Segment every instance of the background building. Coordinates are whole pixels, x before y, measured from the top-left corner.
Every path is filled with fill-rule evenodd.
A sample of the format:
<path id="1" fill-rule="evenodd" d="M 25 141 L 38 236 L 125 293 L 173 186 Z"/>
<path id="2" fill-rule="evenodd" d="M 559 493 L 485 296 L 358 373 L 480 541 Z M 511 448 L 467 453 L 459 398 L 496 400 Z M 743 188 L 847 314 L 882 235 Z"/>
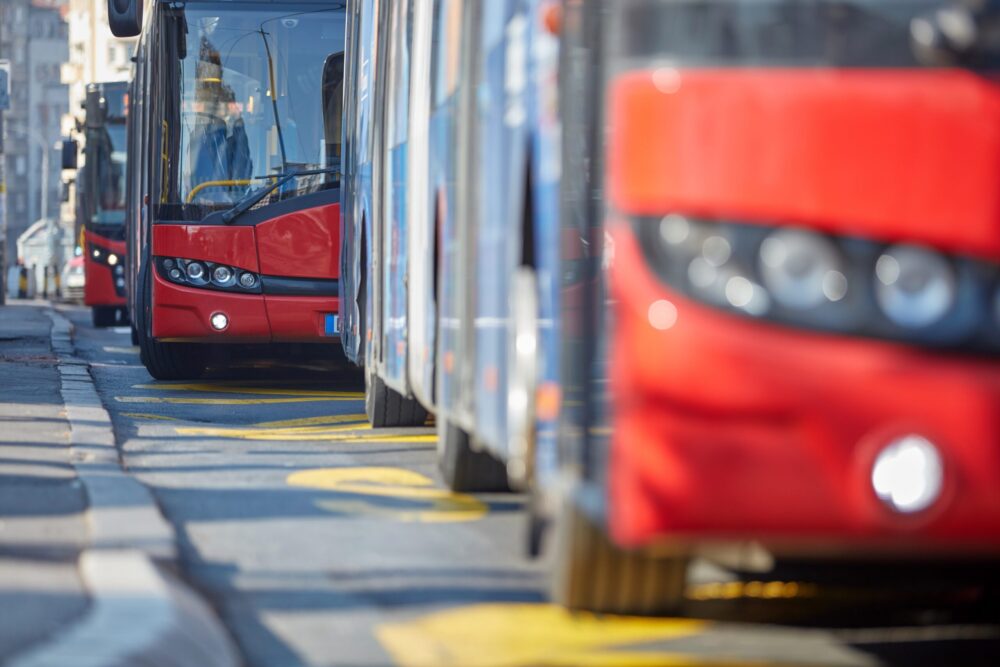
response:
<path id="1" fill-rule="evenodd" d="M 61 65 L 69 57 L 68 28 L 64 16 L 68 9 L 68 0 L 3 0 L 0 4 L 0 57 L 11 60 L 11 108 L 5 115 L 5 150 L 7 194 L 7 262 L 16 261 L 16 239 L 45 213 L 58 218 L 61 190 L 59 157 L 55 147 L 61 136 L 61 119 L 69 110 L 68 88 L 61 82 Z M 48 173 L 43 177 L 43 163 L 48 165 Z"/>

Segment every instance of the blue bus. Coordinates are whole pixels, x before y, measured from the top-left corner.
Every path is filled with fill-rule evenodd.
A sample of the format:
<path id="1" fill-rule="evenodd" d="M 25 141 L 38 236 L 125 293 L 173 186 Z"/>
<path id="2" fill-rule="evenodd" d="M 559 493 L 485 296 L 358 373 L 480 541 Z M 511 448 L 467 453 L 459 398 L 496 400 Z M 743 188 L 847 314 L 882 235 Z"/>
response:
<path id="1" fill-rule="evenodd" d="M 558 38 L 552 16 L 557 4 L 546 0 L 509 0 L 474 4 L 470 28 L 472 48 L 467 59 L 475 102 L 470 109 L 467 137 L 470 182 L 459 210 L 460 225 L 443 228 L 442 247 L 456 247 L 456 257 L 439 265 L 440 284 L 454 287 L 441 293 L 440 384 L 438 415 L 447 415 L 447 428 L 441 428 L 442 469 L 447 483 L 455 490 L 480 491 L 530 487 L 536 469 L 554 472 L 555 430 L 558 414 L 558 338 L 554 324 L 558 303 L 558 233 L 560 145 L 557 93 Z"/>
<path id="2" fill-rule="evenodd" d="M 454 94 L 454 83 L 442 81 L 431 95 L 430 82 L 440 72 L 457 72 L 457 24 L 463 3 L 420 0 L 381 3 L 370 0 L 350 2 L 347 51 L 351 54 L 345 98 L 354 101 L 345 113 L 345 204 L 343 208 L 341 260 L 346 268 L 340 284 L 344 315 L 340 327 L 347 357 L 366 371 L 366 412 L 374 426 L 422 425 L 434 403 L 435 342 L 437 331 L 435 282 L 433 277 L 437 210 L 448 211 L 447 204 L 437 205 L 438 198 L 453 202 L 455 189 L 451 154 L 454 119 L 453 94 L 441 94 L 447 87 Z"/>
<path id="3" fill-rule="evenodd" d="M 508 488 L 508 471 L 515 486 L 526 486 L 534 466 L 535 428 L 552 452 L 559 395 L 555 386 L 558 343 L 554 327 L 557 299 L 559 145 L 556 94 L 558 43 L 548 16 L 557 3 L 546 0 L 467 2 L 456 0 L 405 0 L 391 3 L 357 0 L 349 8 L 347 98 L 354 101 L 346 111 L 341 299 L 343 318 L 340 329 L 348 358 L 366 369 L 366 409 L 373 426 L 421 425 L 429 411 L 436 416 L 443 474 L 454 490 L 496 490 Z M 535 408 L 535 393 L 545 398 L 541 414 Z"/>

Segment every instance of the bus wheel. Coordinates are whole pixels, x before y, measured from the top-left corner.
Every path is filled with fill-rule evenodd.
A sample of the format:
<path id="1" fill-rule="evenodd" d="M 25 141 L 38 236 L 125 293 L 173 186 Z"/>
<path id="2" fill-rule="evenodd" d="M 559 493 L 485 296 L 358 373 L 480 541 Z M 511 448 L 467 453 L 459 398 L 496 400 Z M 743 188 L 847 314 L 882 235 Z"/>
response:
<path id="1" fill-rule="evenodd" d="M 472 449 L 469 435 L 462 429 L 445 419 L 441 419 L 438 427 L 440 468 L 445 482 L 451 490 L 459 492 L 505 492 L 510 490 L 508 482 L 506 465 L 486 451 L 476 451 Z"/>
<path id="2" fill-rule="evenodd" d="M 93 306 L 92 309 L 92 323 L 94 327 L 101 328 L 110 327 L 116 325 L 118 309 L 117 307 Z"/>
<path id="3" fill-rule="evenodd" d="M 150 375 L 157 380 L 182 380 L 197 379 L 204 373 L 206 365 L 205 356 L 205 346 L 194 344 L 172 343 L 163 343 L 140 334 L 140 340 L 141 358 Z"/>
<path id="4" fill-rule="evenodd" d="M 550 596 L 554 602 L 573 611 L 627 615 L 669 614 L 678 612 L 684 598 L 688 561 L 685 556 L 654 556 L 646 552 L 626 550 L 613 543 L 603 529 L 573 503 L 566 503 L 556 520 L 552 571 L 550 575 Z"/>
<path id="5" fill-rule="evenodd" d="M 365 407 L 368 418 L 372 426 L 377 428 L 388 427 L 407 427 L 423 425 L 427 418 L 427 412 L 416 399 L 404 397 L 394 390 L 386 386 L 384 382 L 376 373 L 365 370 Z"/>
<path id="6" fill-rule="evenodd" d="M 140 292 L 145 303 L 136 308 L 139 313 L 144 313 L 142 320 L 134 323 L 134 330 L 137 334 L 141 361 L 151 376 L 158 380 L 179 380 L 196 379 L 204 373 L 206 365 L 206 352 L 207 346 L 194 344 L 174 343 L 165 343 L 157 341 L 150 336 L 151 324 L 147 318 L 151 318 L 151 309 L 146 309 L 145 304 L 151 301 L 150 275 L 148 269 L 143 275 L 143 286 Z"/>

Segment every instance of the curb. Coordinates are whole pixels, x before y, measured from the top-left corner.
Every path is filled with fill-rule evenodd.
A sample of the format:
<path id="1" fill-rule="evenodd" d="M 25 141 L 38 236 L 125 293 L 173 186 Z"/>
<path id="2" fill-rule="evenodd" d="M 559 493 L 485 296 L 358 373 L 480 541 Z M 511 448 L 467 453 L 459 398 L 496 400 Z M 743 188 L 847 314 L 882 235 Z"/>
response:
<path id="1" fill-rule="evenodd" d="M 241 664 L 231 639 L 207 604 L 161 566 L 177 562 L 176 535 L 172 525 L 163 517 L 149 489 L 123 470 L 115 442 L 110 417 L 100 401 L 86 362 L 76 356 L 72 341 L 73 324 L 61 314 L 50 308 L 52 348 L 58 359 L 62 397 L 70 427 L 71 461 L 87 494 L 88 547 L 80 556 L 79 569 L 92 604 L 81 620 L 54 637 L 10 662 L 10 667 L 124 667 L 140 664 L 150 667 L 234 667 Z"/>
<path id="2" fill-rule="evenodd" d="M 136 550 L 88 550 L 80 557 L 80 570 L 86 589 L 94 601 L 84 618 L 55 639 L 10 663 L 10 667 L 131 667 L 137 665 L 152 667 L 234 667 L 239 664 L 228 636 L 206 605 L 178 581 L 162 573 L 146 555 Z"/>

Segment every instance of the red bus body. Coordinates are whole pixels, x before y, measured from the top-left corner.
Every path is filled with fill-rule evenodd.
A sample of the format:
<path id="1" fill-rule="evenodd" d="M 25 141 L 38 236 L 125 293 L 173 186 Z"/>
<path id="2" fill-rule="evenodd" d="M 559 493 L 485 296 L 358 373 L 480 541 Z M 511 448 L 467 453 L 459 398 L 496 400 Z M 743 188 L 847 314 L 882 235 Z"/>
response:
<path id="1" fill-rule="evenodd" d="M 152 241 L 153 255 L 165 257 L 179 257 L 234 266 L 257 274 L 319 280 L 339 280 L 339 203 L 300 210 L 273 218 L 254 226 L 233 227 L 159 224 L 154 227 Z M 310 342 L 329 338 L 332 334 L 326 317 L 339 312 L 339 299 L 334 296 L 290 296 L 267 294 L 236 294 L 196 289 L 170 283 L 157 274 L 153 286 L 153 336 L 163 340 L 201 342 L 224 340 L 252 343 L 287 342 Z M 210 326 L 210 317 L 220 311 L 228 316 L 231 325 L 224 331 L 217 331 Z"/>
<path id="2" fill-rule="evenodd" d="M 92 307 L 124 307 L 126 303 L 125 283 L 123 275 L 115 275 L 115 267 L 121 266 L 124 272 L 126 245 L 125 240 L 115 240 L 98 234 L 90 230 L 83 229 L 84 249 L 85 282 L 84 291 L 84 305 Z M 116 257 L 115 266 L 111 266 L 106 259 L 112 255 Z M 100 254 L 95 259 L 95 251 Z M 115 283 L 121 279 L 120 285 Z"/>
<path id="3" fill-rule="evenodd" d="M 1000 88 L 993 79 L 959 69 L 635 69 L 613 79 L 609 89 L 609 193 L 615 258 L 611 276 L 615 325 L 610 365 L 614 399 L 608 524 L 615 540 L 625 546 L 753 539 L 781 553 L 909 554 L 1000 554 L 1000 364 L 995 353 L 933 348 L 899 341 L 805 329 L 729 312 L 689 297 L 657 277 L 636 233 L 637 219 L 675 214 L 778 227 L 786 225 L 881 243 L 912 243 L 996 266 L 1000 258 Z M 872 490 L 872 467 L 878 452 L 895 438 L 915 433 L 936 445 L 943 464 L 943 490 L 930 508 L 911 514 L 892 511 Z M 651 317 L 653 304 L 668 316 Z"/>

